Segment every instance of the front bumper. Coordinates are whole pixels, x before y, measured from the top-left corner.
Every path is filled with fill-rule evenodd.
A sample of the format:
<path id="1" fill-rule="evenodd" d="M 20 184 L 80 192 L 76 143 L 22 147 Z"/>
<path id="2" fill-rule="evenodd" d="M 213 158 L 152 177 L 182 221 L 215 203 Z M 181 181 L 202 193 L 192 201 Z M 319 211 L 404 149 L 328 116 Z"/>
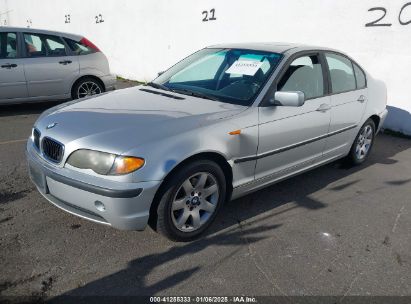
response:
<path id="1" fill-rule="evenodd" d="M 54 205 L 70 213 L 89 220 L 103 224 L 109 225 L 115 228 L 123 230 L 143 230 L 147 225 L 151 204 L 157 190 L 160 185 L 160 181 L 133 183 L 125 183 L 109 181 L 110 187 L 105 179 L 91 178 L 83 173 L 75 172 L 66 168 L 59 168 L 52 165 L 42 158 L 29 140 L 27 144 L 26 156 L 27 156 L 30 177 L 40 193 L 49 201 Z"/>

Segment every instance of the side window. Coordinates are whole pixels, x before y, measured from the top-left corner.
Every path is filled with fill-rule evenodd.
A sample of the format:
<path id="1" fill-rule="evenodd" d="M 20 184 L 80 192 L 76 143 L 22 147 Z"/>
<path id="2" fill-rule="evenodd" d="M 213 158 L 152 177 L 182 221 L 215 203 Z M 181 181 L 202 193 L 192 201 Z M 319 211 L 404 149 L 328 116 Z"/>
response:
<path id="1" fill-rule="evenodd" d="M 0 59 L 16 58 L 17 56 L 17 37 L 16 33 L 0 33 Z"/>
<path id="2" fill-rule="evenodd" d="M 29 57 L 40 57 L 65 56 L 66 52 L 65 47 L 62 41 L 59 37 L 46 35 L 36 34 L 32 34 L 24 33 L 24 40 L 28 58 Z"/>
<path id="3" fill-rule="evenodd" d="M 66 56 L 66 52 L 64 43 L 62 41 L 59 37 L 53 36 L 45 36 L 45 42 L 47 47 L 48 53 L 47 55 L 50 56 Z"/>
<path id="4" fill-rule="evenodd" d="M 356 88 L 356 83 L 352 64 L 350 60 L 343 56 L 335 54 L 330 53 L 326 53 L 326 58 L 328 65 L 331 79 L 332 91 L 335 94 L 353 90 L 357 89 Z"/>
<path id="5" fill-rule="evenodd" d="M 77 42 L 71 39 L 65 38 L 64 38 L 68 45 L 71 50 L 72 51 L 77 55 L 85 55 L 90 54 L 95 52 L 96 51 L 92 48 L 88 46 L 87 46 L 81 42 Z"/>
<path id="6" fill-rule="evenodd" d="M 41 39 L 39 35 L 29 34 L 24 34 L 24 41 L 26 49 L 27 55 L 29 57 L 45 57 L 47 54 L 46 48 L 44 43 Z"/>
<path id="7" fill-rule="evenodd" d="M 357 89 L 362 89 L 366 87 L 366 77 L 363 71 L 354 63 L 353 63 L 355 75 L 357 83 Z"/>
<path id="8" fill-rule="evenodd" d="M 310 56 L 305 56 L 298 58 L 292 62 L 284 75 L 279 83 L 277 87 L 279 91 L 300 91 L 304 92 L 306 99 L 318 98 L 324 95 L 324 79 L 321 64 L 317 55 Z"/>

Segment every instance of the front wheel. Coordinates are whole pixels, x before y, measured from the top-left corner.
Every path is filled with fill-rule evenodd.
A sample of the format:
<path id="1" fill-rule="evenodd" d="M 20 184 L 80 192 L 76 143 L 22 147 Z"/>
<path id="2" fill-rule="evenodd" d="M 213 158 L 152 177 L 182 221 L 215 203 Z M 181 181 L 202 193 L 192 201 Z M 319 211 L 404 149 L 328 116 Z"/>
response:
<path id="1" fill-rule="evenodd" d="M 361 128 L 352 146 L 349 154 L 347 157 L 347 161 L 352 165 L 358 165 L 363 163 L 367 158 L 370 152 L 374 142 L 375 134 L 375 128 L 376 130 L 375 124 L 372 119 L 368 119 Z"/>
<path id="2" fill-rule="evenodd" d="M 206 160 L 199 160 L 187 165 L 174 174 L 164 186 L 160 201 L 157 210 L 157 217 L 156 230 L 168 238 L 175 241 L 190 241 L 200 236 L 211 224 L 215 218 L 225 199 L 226 191 L 226 185 L 225 176 L 222 170 L 216 163 Z"/>

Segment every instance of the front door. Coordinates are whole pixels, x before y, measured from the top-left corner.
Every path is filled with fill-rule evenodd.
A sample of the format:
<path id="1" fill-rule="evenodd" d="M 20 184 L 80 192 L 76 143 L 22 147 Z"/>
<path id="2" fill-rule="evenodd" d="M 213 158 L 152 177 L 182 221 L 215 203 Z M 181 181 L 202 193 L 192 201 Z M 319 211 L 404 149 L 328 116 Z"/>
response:
<path id="1" fill-rule="evenodd" d="M 25 72 L 28 84 L 29 97 L 52 96 L 59 96 L 70 93 L 72 83 L 79 73 L 79 64 L 76 56 L 67 56 L 67 51 L 65 45 L 60 37 L 40 34 L 24 33 L 24 41 L 26 49 L 26 57 L 24 60 Z"/>
<path id="2" fill-rule="evenodd" d="M 0 102 L 8 102 L 18 98 L 26 98 L 28 95 L 22 59 L 19 58 L 18 47 L 18 38 L 17 33 L 9 32 L 0 32 Z"/>
<path id="3" fill-rule="evenodd" d="M 255 176 L 256 180 L 267 178 L 267 182 L 291 174 L 309 166 L 321 157 L 326 141 L 330 120 L 330 97 L 326 95 L 326 85 L 324 69 L 318 54 L 310 54 L 295 59 L 290 65 L 277 84 L 277 91 L 304 91 L 306 101 L 304 105 L 300 107 L 272 106 L 260 107 L 259 114 L 259 143 Z"/>

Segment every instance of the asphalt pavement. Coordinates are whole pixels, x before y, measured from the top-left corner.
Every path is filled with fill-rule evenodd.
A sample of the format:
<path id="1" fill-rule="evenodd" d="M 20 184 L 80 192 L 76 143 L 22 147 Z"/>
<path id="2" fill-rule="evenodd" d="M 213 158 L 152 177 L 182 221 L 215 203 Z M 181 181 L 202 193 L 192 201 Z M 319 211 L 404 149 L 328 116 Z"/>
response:
<path id="1" fill-rule="evenodd" d="M 33 295 L 41 299 L 63 295 L 275 295 L 285 296 L 322 295 L 339 296 L 340 300 L 353 295 L 411 295 L 411 140 L 382 134 L 378 136 L 370 158 L 361 167 L 347 168 L 340 162 L 335 162 L 226 204 L 208 233 L 203 239 L 190 243 L 171 243 L 148 228 L 144 232 L 122 231 L 87 221 L 66 213 L 51 205 L 35 189 L 28 176 L 24 148 L 33 124 L 40 113 L 56 103 L 51 102 L 0 107 L 0 296 Z M 122 82 L 121 87 L 132 85 Z"/>

